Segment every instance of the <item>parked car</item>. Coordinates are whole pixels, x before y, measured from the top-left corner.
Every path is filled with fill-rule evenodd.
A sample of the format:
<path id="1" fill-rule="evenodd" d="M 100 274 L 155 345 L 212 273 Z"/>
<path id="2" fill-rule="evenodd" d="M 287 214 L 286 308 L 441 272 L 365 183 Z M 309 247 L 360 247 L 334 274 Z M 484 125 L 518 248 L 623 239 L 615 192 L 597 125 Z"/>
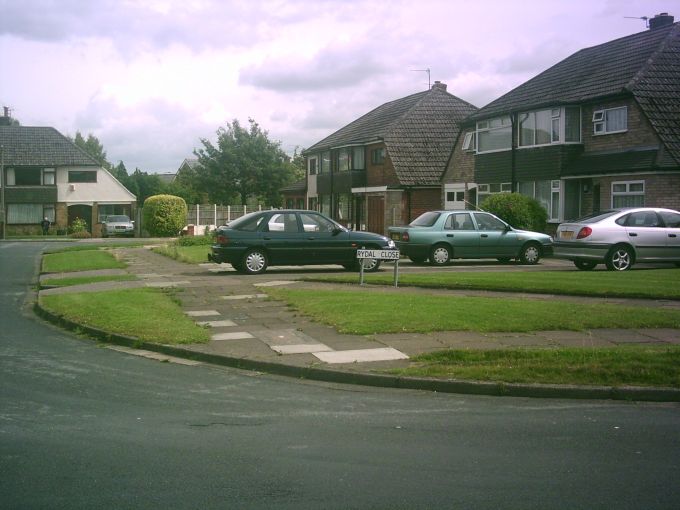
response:
<path id="1" fill-rule="evenodd" d="M 269 265 L 304 265 L 339 264 L 348 269 L 360 269 L 356 256 L 357 248 L 392 250 L 396 247 L 393 241 L 384 236 L 368 232 L 359 232 L 351 231 L 329 218 L 315 211 L 291 210 L 272 210 L 252 213 L 235 220 L 217 230 L 216 240 L 207 259 L 213 262 L 231 264 L 236 270 L 250 274 L 263 273 Z M 364 259 L 364 271 L 377 271 L 381 261 L 376 259 Z"/>
<path id="2" fill-rule="evenodd" d="M 552 254 L 552 238 L 548 235 L 540 233 L 515 229 L 491 213 L 463 210 L 431 211 L 421 215 L 405 227 L 389 227 L 389 236 L 396 244 L 402 254 L 408 256 L 414 263 L 422 263 L 429 259 L 432 265 L 445 265 L 453 258 L 464 259 L 495 258 L 504 263 L 516 258 L 524 264 L 537 264 L 541 257 Z"/>
<path id="3" fill-rule="evenodd" d="M 102 224 L 102 237 L 115 236 L 125 236 L 134 237 L 134 222 L 126 215 L 109 215 Z"/>
<path id="4" fill-rule="evenodd" d="M 680 263 L 680 212 L 674 210 L 658 208 L 630 208 L 600 211 L 571 222 L 560 224 L 557 230 L 555 242 L 555 257 L 571 260 L 580 270 L 590 270 L 600 263 L 604 263 L 608 269 L 621 271 L 630 269 L 635 262 L 671 262 Z"/>

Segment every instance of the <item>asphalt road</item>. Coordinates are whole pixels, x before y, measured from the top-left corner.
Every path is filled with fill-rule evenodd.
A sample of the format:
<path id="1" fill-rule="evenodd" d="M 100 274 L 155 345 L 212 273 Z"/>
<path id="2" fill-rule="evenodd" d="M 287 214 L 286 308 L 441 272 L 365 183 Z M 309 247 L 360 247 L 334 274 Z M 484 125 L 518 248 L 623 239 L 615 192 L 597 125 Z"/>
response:
<path id="1" fill-rule="evenodd" d="M 676 404 L 642 404 L 617 402 L 540 400 L 463 396 L 321 384 L 214 367 L 161 363 L 107 349 L 38 321 L 26 306 L 43 243 L 0 243 L 0 507 L 4 509 L 63 508 L 315 508 L 497 508 L 680 509 L 680 407 Z"/>

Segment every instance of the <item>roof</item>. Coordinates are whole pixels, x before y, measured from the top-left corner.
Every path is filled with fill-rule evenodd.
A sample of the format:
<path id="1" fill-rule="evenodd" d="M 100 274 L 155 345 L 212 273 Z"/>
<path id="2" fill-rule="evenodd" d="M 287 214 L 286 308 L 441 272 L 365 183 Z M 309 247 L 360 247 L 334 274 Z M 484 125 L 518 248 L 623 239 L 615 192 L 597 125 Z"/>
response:
<path id="1" fill-rule="evenodd" d="M 172 172 L 168 173 L 160 173 L 156 174 L 160 180 L 164 183 L 168 184 L 173 182 L 174 181 L 176 177 L 176 173 Z"/>
<path id="2" fill-rule="evenodd" d="M 279 189 L 279 191 L 283 192 L 292 193 L 305 192 L 307 187 L 307 182 L 306 178 L 300 180 Z"/>
<path id="3" fill-rule="evenodd" d="M 407 186 L 428 185 L 438 185 L 441 176 L 445 169 L 460 129 L 460 121 L 476 111 L 476 107 L 446 92 L 445 85 L 436 83 L 430 90 L 405 97 L 382 105 L 345 126 L 306 150 L 305 154 L 353 144 L 364 144 L 383 141 L 391 160 L 400 183 Z"/>
<path id="4" fill-rule="evenodd" d="M 50 127 L 0 126 L 0 143 L 3 147 L 3 158 L 5 166 L 97 166 L 101 166 L 96 160 L 55 129 Z"/>
<path id="5" fill-rule="evenodd" d="M 635 34 L 579 51 L 480 109 L 469 118 L 473 120 L 490 117 L 517 111 L 562 104 L 574 104 L 619 95 L 633 95 L 675 161 L 680 165 L 680 22 Z"/>

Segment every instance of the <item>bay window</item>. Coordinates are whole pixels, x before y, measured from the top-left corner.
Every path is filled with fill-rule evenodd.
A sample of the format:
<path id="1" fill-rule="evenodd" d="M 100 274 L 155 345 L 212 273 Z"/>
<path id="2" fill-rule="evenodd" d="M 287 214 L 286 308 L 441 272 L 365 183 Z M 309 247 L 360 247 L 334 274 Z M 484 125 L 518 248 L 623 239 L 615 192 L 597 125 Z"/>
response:
<path id="1" fill-rule="evenodd" d="M 518 117 L 518 134 L 519 146 L 523 147 L 561 143 L 580 143 L 580 107 L 565 107 L 563 108 L 554 108 L 530 112 L 520 113 Z"/>

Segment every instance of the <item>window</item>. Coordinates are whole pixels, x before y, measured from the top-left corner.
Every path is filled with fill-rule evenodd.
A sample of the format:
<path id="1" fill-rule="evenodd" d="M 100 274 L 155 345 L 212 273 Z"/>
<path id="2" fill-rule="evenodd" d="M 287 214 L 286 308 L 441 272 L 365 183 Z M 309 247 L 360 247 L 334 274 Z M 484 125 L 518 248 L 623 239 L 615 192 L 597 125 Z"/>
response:
<path id="1" fill-rule="evenodd" d="M 475 228 L 469 213 L 456 213 L 450 215 L 447 219 L 444 228 L 450 230 L 475 230 Z"/>
<path id="2" fill-rule="evenodd" d="M 616 223 L 623 226 L 640 227 L 645 227 L 652 228 L 661 226 L 661 223 L 655 211 L 639 211 L 620 218 L 616 220 Z"/>
<path id="3" fill-rule="evenodd" d="M 620 182 L 613 182 L 611 187 L 612 201 L 612 208 L 631 207 L 640 207 L 644 206 L 645 185 L 644 181 L 622 181 Z"/>
<path id="4" fill-rule="evenodd" d="M 45 216 L 44 211 L 44 204 L 7 204 L 7 224 L 37 224 L 41 222 Z M 51 210 L 54 210 L 53 205 Z"/>
<path id="5" fill-rule="evenodd" d="M 528 181 L 518 183 L 518 190 L 520 194 L 536 199 L 546 210 L 550 221 L 559 221 L 559 216 L 560 196 L 561 184 L 560 180 L 546 180 L 544 181 Z"/>
<path id="6" fill-rule="evenodd" d="M 577 143 L 581 142 L 581 112 L 580 107 L 564 107 L 564 139 L 566 143 Z"/>
<path id="7" fill-rule="evenodd" d="M 660 211 L 659 214 L 663 220 L 666 227 L 671 228 L 680 228 L 680 214 L 674 212 L 666 211 Z"/>
<path id="8" fill-rule="evenodd" d="M 555 108 L 519 114 L 518 120 L 518 138 L 520 147 L 543 145 L 566 142 L 572 143 L 580 141 L 580 107 L 566 107 L 564 108 Z"/>
<path id="9" fill-rule="evenodd" d="M 500 150 L 506 150 L 511 148 L 512 138 L 512 131 L 510 117 L 503 117 L 484 121 L 477 122 L 477 151 L 481 153 Z"/>
<path id="10" fill-rule="evenodd" d="M 51 204 L 43 204 L 43 218 L 47 218 L 51 223 L 55 222 L 56 215 L 55 210 L 55 206 Z"/>
<path id="11" fill-rule="evenodd" d="M 14 169 L 14 184 L 18 186 L 38 186 L 42 185 L 42 169 L 37 167 L 28 167 L 26 168 Z M 8 185 L 10 185 L 10 181 L 8 177 Z M 40 218 L 39 222 L 43 218 Z"/>
<path id="12" fill-rule="evenodd" d="M 454 191 L 450 192 L 446 192 L 446 201 L 451 202 L 463 202 L 464 200 L 464 191 Z"/>
<path id="13" fill-rule="evenodd" d="M 337 170 L 340 172 L 350 171 L 350 149 L 346 148 L 338 150 L 337 159 Z"/>
<path id="14" fill-rule="evenodd" d="M 309 209 L 314 211 L 318 211 L 318 198 L 316 197 L 310 197 L 308 200 L 308 207 Z"/>
<path id="15" fill-rule="evenodd" d="M 380 148 L 372 150 L 371 157 L 372 164 L 383 164 L 385 159 L 385 148 Z"/>
<path id="16" fill-rule="evenodd" d="M 334 217 L 339 221 L 347 222 L 350 218 L 351 200 L 351 194 L 336 194 L 336 213 Z"/>
<path id="17" fill-rule="evenodd" d="M 131 216 L 130 211 L 130 206 L 122 204 L 100 204 L 98 207 L 98 222 L 101 223 L 107 221 L 108 217 L 114 215 L 125 215 L 129 217 Z"/>
<path id="18" fill-rule="evenodd" d="M 302 221 L 305 232 L 333 232 L 338 226 L 333 222 L 318 214 L 303 213 L 299 216 Z"/>
<path id="19" fill-rule="evenodd" d="M 321 156 L 321 167 L 319 173 L 321 174 L 330 172 L 330 165 L 331 161 L 330 157 L 330 153 L 328 150 L 327 152 L 323 152 Z"/>
<path id="20" fill-rule="evenodd" d="M 487 213 L 474 213 L 475 219 L 477 223 L 479 230 L 496 231 L 502 231 L 506 230 L 506 224 L 497 218 Z"/>
<path id="21" fill-rule="evenodd" d="M 595 135 L 623 132 L 627 130 L 627 106 L 617 108 L 597 110 L 593 112 L 593 127 Z"/>
<path id="22" fill-rule="evenodd" d="M 72 170 L 68 172 L 68 183 L 97 183 L 97 171 L 86 171 Z"/>
<path id="23" fill-rule="evenodd" d="M 331 195 L 320 195 L 318 198 L 319 204 L 319 208 L 321 213 L 327 216 L 331 216 Z"/>
<path id="24" fill-rule="evenodd" d="M 365 152 L 363 147 L 354 147 L 352 155 L 352 170 L 365 170 L 365 155 L 364 157 Z"/>
<path id="25" fill-rule="evenodd" d="M 469 132 L 464 135 L 462 146 L 462 149 L 466 151 L 474 151 L 475 149 L 475 132 Z"/>
<path id="26" fill-rule="evenodd" d="M 317 172 L 317 159 L 315 158 L 312 158 L 308 159 L 308 169 L 309 175 L 315 175 Z"/>
<path id="27" fill-rule="evenodd" d="M 55 173 L 55 169 L 53 168 L 45 168 L 43 171 L 43 185 L 54 185 L 56 184 Z"/>

